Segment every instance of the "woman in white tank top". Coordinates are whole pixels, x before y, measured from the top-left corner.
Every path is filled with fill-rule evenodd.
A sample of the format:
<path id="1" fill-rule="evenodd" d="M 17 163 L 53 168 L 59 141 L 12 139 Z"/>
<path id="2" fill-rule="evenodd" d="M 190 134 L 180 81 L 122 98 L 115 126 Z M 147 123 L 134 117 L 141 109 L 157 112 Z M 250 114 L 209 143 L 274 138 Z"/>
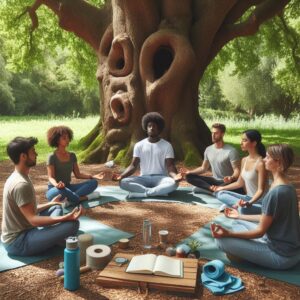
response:
<path id="1" fill-rule="evenodd" d="M 240 207 L 240 212 L 246 214 L 259 214 L 261 211 L 261 201 L 266 189 L 266 183 L 267 177 L 263 159 L 267 153 L 264 146 L 261 142 L 261 134 L 256 130 L 248 130 L 243 133 L 241 143 L 241 149 L 248 152 L 248 156 L 242 159 L 241 173 L 237 181 L 228 185 L 224 186 L 212 187 L 213 191 L 216 192 L 217 199 L 225 204 L 220 207 L 220 211 L 223 211 L 227 206 L 236 208 Z M 245 195 L 236 193 L 229 191 L 238 188 L 244 188 Z"/>

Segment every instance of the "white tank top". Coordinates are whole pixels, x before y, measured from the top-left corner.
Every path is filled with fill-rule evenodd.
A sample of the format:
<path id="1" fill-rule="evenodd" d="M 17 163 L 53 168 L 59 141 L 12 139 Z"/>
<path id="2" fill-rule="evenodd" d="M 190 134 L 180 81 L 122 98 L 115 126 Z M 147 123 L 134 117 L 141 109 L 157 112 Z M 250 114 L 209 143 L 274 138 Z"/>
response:
<path id="1" fill-rule="evenodd" d="M 254 164 L 253 169 L 246 171 L 245 168 L 246 165 L 249 157 L 247 157 L 241 173 L 241 177 L 243 178 L 245 185 L 246 192 L 248 196 L 253 197 L 253 196 L 256 192 L 258 188 L 258 174 L 256 171 L 256 166 L 259 161 L 259 157 Z"/>

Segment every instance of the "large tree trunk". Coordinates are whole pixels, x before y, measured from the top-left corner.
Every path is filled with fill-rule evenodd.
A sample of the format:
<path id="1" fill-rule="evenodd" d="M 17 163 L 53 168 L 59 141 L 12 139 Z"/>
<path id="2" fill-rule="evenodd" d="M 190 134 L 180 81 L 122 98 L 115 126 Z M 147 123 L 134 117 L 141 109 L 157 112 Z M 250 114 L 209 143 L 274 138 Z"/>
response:
<path id="1" fill-rule="evenodd" d="M 167 124 L 162 136 L 172 143 L 175 149 L 176 158 L 188 164 L 198 163 L 205 148 L 211 142 L 209 129 L 200 117 L 198 111 L 198 84 L 207 66 L 225 44 L 236 37 L 251 35 L 257 32 L 261 23 L 279 13 L 290 0 L 115 0 L 107 1 L 103 7 L 97 8 L 82 0 L 36 0 L 33 6 L 28 9 L 34 28 L 38 26 L 36 11 L 41 4 L 47 5 L 59 18 L 59 23 L 62 28 L 73 32 L 91 45 L 97 53 L 98 59 L 97 77 L 100 83 L 101 99 L 101 118 L 98 124 L 82 142 L 85 149 L 79 157 L 85 162 L 103 162 L 113 159 L 124 164 L 130 160 L 134 144 L 146 135 L 141 128 L 141 119 L 144 114 L 151 111 L 161 112 Z M 247 16 L 240 20 L 246 12 Z"/>
<path id="2" fill-rule="evenodd" d="M 166 2 L 161 12 L 172 21 L 172 12 L 176 15 L 179 11 L 186 16 L 175 22 L 163 22 L 158 13 L 156 1 L 114 0 L 112 4 L 113 12 L 112 25 L 108 27 L 102 39 L 98 52 L 99 63 L 97 77 L 101 85 L 101 121 L 98 126 L 99 130 L 97 146 L 91 138 L 89 147 L 80 156 L 86 162 L 103 162 L 112 159 L 125 163 L 131 158 L 133 145 L 146 135 L 141 128 L 141 119 L 144 114 L 151 111 L 160 112 L 165 118 L 166 126 L 162 135 L 173 144 L 175 150 L 176 158 L 190 164 L 199 162 L 205 147 L 211 142 L 209 129 L 199 116 L 198 109 L 198 87 L 200 76 L 197 67 L 196 57 L 188 36 L 191 19 L 190 4 L 188 0 L 173 12 L 168 7 L 174 8 L 174 4 Z"/>

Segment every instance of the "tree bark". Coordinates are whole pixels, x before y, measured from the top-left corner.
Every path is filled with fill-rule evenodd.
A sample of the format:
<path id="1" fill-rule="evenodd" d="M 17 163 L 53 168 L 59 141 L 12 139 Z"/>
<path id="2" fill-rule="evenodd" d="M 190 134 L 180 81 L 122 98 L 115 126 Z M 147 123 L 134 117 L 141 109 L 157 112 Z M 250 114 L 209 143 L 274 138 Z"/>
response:
<path id="1" fill-rule="evenodd" d="M 205 149 L 211 142 L 209 129 L 198 114 L 198 88 L 199 82 L 207 66 L 224 45 L 236 37 L 254 34 L 263 22 L 282 11 L 289 0 L 133 0 L 108 0 L 103 7 L 97 8 L 82 0 L 37 0 L 29 11 L 36 28 L 37 24 L 35 10 L 42 4 L 47 5 L 59 18 L 59 23 L 62 28 L 73 32 L 92 46 L 98 55 L 97 78 L 100 84 L 101 98 L 101 120 L 86 138 L 81 141 L 85 149 L 79 157 L 85 162 L 104 162 L 112 159 L 124 164 L 130 161 L 134 144 L 145 136 L 140 124 L 142 116 L 149 111 L 161 112 L 167 123 L 162 135 L 174 145 L 177 160 L 183 160 L 187 165 L 199 163 Z M 247 18 L 239 19 L 252 8 Z"/>

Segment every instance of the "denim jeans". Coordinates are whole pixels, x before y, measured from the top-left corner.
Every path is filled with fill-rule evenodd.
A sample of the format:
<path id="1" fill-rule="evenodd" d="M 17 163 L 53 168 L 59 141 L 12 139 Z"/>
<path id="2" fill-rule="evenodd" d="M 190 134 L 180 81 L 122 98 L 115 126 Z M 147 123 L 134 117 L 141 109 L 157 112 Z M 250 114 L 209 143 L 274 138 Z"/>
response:
<path id="1" fill-rule="evenodd" d="M 210 191 L 210 187 L 213 185 L 218 186 L 223 186 L 227 185 L 223 180 L 217 179 L 213 177 L 209 176 L 204 176 L 193 174 L 187 174 L 186 177 L 186 181 L 191 184 L 197 187 L 205 189 Z M 239 193 L 244 194 L 244 190 L 241 188 L 239 188 L 233 191 Z"/>
<path id="2" fill-rule="evenodd" d="M 258 265 L 273 269 L 287 269 L 292 267 L 297 264 L 300 260 L 300 253 L 296 255 L 288 257 L 279 255 L 269 247 L 266 241 L 266 237 L 255 239 L 250 239 L 228 238 L 220 238 L 215 240 L 219 248 L 226 253 L 228 253 Z M 233 231 L 237 231 L 239 232 L 252 230 L 257 227 L 257 223 L 250 222 L 241 220 L 238 220 L 233 223 Z"/>
<path id="3" fill-rule="evenodd" d="M 38 227 L 21 232 L 16 239 L 12 242 L 8 244 L 3 244 L 9 255 L 28 256 L 42 254 L 42 253 L 56 245 L 62 245 L 67 237 L 76 235 L 79 227 L 79 221 L 72 221 L 62 222 L 57 224 L 44 227 Z M 62 215 L 62 209 L 60 205 L 55 205 L 44 211 L 39 215 L 46 216 L 57 216 Z"/>
<path id="4" fill-rule="evenodd" d="M 85 196 L 91 193 L 97 188 L 98 184 L 97 180 L 93 179 L 77 184 L 70 184 L 66 186 L 66 187 L 62 189 L 58 189 L 52 185 L 48 183 L 48 190 L 46 193 L 46 198 L 50 201 L 55 197 L 59 195 L 61 195 L 63 200 L 63 198 L 65 198 L 70 202 L 75 205 L 79 204 L 80 198 L 81 196 Z"/>
<path id="5" fill-rule="evenodd" d="M 225 204 L 229 207 L 231 207 L 236 204 L 241 199 L 247 202 L 251 200 L 251 196 L 239 194 L 231 191 L 225 191 L 227 190 L 223 191 L 220 191 L 215 193 L 216 196 L 218 200 Z M 243 214 L 261 214 L 261 203 L 259 199 L 258 202 L 249 207 L 241 207 L 239 208 L 239 212 Z"/>
<path id="6" fill-rule="evenodd" d="M 125 190 L 130 192 L 141 193 L 146 193 L 147 196 L 157 196 L 164 195 L 168 194 L 177 189 L 178 185 L 173 178 L 167 176 L 161 175 L 145 175 L 141 176 L 133 176 L 125 178 L 120 181 L 120 187 Z"/>

